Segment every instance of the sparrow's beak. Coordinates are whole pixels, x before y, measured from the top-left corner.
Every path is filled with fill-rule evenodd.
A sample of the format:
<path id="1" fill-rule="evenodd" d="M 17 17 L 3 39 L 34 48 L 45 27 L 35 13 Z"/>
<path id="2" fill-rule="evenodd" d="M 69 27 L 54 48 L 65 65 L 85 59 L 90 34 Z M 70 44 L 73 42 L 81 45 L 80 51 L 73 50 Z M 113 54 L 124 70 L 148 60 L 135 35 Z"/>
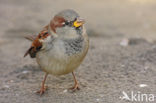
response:
<path id="1" fill-rule="evenodd" d="M 75 21 L 74 20 L 73 26 L 77 28 L 78 27 L 82 26 L 85 22 L 84 19 L 80 18 L 76 18 L 78 19 Z"/>

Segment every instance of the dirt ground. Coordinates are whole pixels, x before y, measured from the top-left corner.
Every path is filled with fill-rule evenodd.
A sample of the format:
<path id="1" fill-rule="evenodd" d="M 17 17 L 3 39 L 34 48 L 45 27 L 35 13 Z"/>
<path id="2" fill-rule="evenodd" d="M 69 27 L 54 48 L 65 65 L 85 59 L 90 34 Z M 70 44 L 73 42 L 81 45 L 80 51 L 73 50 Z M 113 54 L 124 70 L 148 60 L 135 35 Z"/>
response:
<path id="1" fill-rule="evenodd" d="M 133 91 L 139 94 L 143 93 L 154 94 L 156 95 L 156 12 L 155 14 L 156 6 L 156 0 L 65 0 L 26 0 L 0 0 L 0 103 L 139 103 L 131 100 L 122 100 L 123 92 L 129 93 Z M 67 8 L 71 8 L 75 10 L 87 21 L 86 24 L 87 31 L 90 38 L 90 47 L 89 52 L 83 63 L 76 71 L 76 75 L 79 82 L 81 90 L 76 92 L 72 93 L 67 90 L 74 82 L 71 74 L 66 75 L 59 77 L 49 75 L 46 83 L 48 86 L 48 91 L 41 97 L 35 93 L 39 88 L 44 75 L 44 73 L 39 68 L 35 60 L 28 57 L 24 58 L 22 57 L 30 45 L 30 42 L 24 39 L 23 36 L 30 34 L 37 34 L 50 20 L 57 12 Z M 144 101 L 140 103 L 147 103 Z M 155 103 L 154 101 L 149 103 Z"/>

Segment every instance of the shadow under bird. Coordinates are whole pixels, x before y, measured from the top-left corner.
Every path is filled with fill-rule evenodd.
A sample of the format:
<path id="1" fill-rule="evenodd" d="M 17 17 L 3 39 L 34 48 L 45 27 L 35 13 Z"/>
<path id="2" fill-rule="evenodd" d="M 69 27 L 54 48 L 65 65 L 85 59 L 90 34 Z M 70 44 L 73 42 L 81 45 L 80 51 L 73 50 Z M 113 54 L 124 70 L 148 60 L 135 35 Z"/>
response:
<path id="1" fill-rule="evenodd" d="M 73 10 L 69 9 L 62 11 L 55 15 L 48 25 L 44 27 L 42 31 L 41 30 L 38 36 L 30 36 L 25 38 L 29 39 L 32 43 L 30 47 L 26 52 L 24 56 L 24 57 L 28 55 L 29 54 L 31 58 L 36 58 L 36 60 L 41 69 L 45 72 L 45 76 L 40 89 L 38 92 L 41 96 L 45 91 L 46 89 L 45 82 L 48 75 L 48 74 L 57 75 L 62 75 L 70 73 L 72 73 L 74 79 L 75 85 L 70 89 L 74 90 L 72 91 L 79 90 L 79 86 L 75 76 L 74 74 L 74 70 L 81 64 L 88 51 L 89 46 L 89 42 L 87 34 L 83 24 L 84 24 L 84 20 Z"/>

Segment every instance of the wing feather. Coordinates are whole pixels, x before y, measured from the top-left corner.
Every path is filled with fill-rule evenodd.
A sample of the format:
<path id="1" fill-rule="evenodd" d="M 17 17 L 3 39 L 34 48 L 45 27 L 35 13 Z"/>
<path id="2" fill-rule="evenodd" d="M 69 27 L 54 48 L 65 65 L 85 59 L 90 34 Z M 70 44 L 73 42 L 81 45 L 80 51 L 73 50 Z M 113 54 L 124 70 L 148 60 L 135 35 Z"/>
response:
<path id="1" fill-rule="evenodd" d="M 24 55 L 25 58 L 28 54 L 29 54 L 31 58 L 35 58 L 36 56 L 36 52 L 37 54 L 38 50 L 39 52 L 42 47 L 42 42 L 40 41 L 41 39 L 44 40 L 48 35 L 49 37 L 48 29 L 48 25 L 44 27 L 42 31 L 37 35 L 39 36 L 33 37 L 35 36 L 31 36 L 25 37 L 25 38 L 31 41 L 32 41 L 31 47 L 28 49 Z"/>

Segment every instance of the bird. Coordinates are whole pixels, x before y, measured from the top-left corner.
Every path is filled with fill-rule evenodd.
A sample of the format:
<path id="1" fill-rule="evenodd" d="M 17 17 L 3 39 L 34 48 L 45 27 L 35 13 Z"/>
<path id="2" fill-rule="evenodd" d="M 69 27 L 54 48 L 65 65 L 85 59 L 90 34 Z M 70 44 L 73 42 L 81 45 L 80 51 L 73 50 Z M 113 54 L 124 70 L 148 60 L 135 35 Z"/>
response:
<path id="1" fill-rule="evenodd" d="M 78 82 L 74 73 L 74 70 L 77 69 L 84 59 L 87 53 L 88 53 L 89 45 L 89 39 L 84 26 L 85 20 L 80 17 L 78 13 L 74 10 L 70 9 L 66 9 L 57 13 L 50 21 L 38 34 L 39 35 L 26 36 L 26 39 L 30 40 L 32 43 L 29 49 L 28 49 L 24 55 L 25 58 L 28 54 L 31 58 L 35 58 L 37 63 L 41 69 L 45 72 L 45 75 L 40 89 L 37 93 L 41 94 L 40 95 L 44 94 L 47 88 L 45 85 L 46 79 L 49 74 L 57 76 L 68 74 L 71 72 L 74 80 L 74 86 L 70 89 L 74 91 L 79 90 L 79 86 Z"/>

